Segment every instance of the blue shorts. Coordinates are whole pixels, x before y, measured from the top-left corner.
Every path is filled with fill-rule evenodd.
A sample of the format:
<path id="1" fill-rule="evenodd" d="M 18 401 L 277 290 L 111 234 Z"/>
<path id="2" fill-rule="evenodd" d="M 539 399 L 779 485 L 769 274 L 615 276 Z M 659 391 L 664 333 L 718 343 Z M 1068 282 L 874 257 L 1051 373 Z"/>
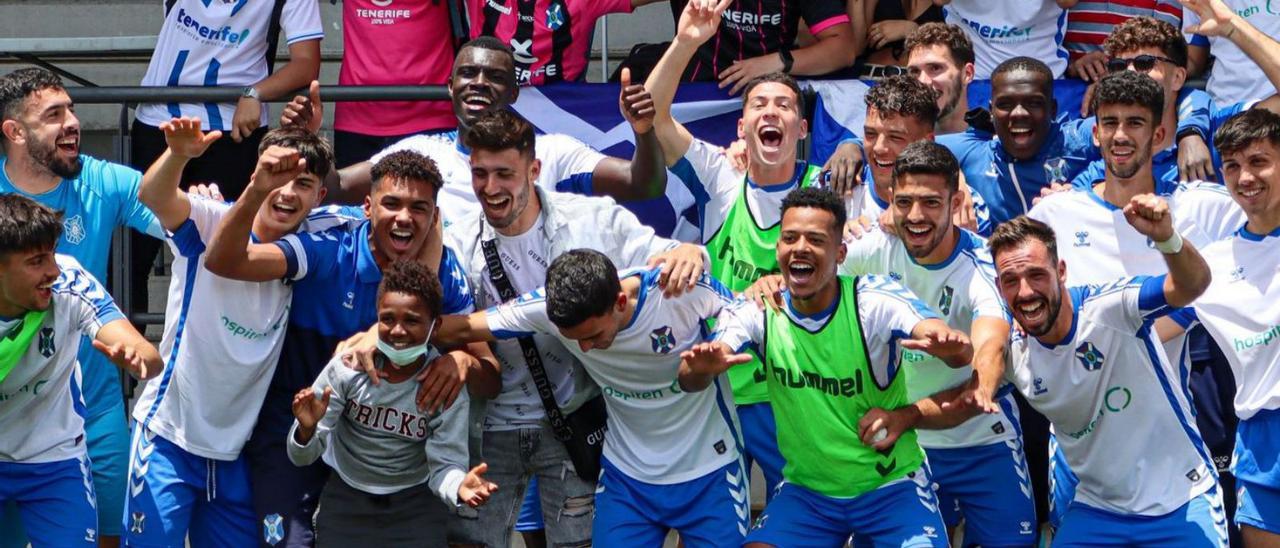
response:
<path id="1" fill-rule="evenodd" d="M 321 493 L 329 475 L 329 467 L 320 461 L 304 467 L 295 466 L 288 458 L 286 447 L 288 428 L 292 423 L 292 418 L 286 419 L 282 412 L 291 414 L 289 402 L 283 402 L 269 394 L 265 401 L 252 435 L 241 454 L 248 461 L 251 485 L 261 486 L 252 490 L 253 505 L 260 546 L 311 547 L 314 543 L 314 515 Z"/>
<path id="2" fill-rule="evenodd" d="M 530 477 L 514 531 L 523 533 L 540 531 L 545 529 L 542 512 L 540 497 L 539 498 L 537 475 Z"/>
<path id="3" fill-rule="evenodd" d="M 739 462 L 735 461 L 706 475 L 686 482 L 664 485 L 644 483 L 627 476 L 603 458 L 601 476 L 596 489 L 595 502 L 595 515 L 592 525 L 592 544 L 596 546 L 661 546 L 669 530 L 677 530 L 685 546 L 692 548 L 715 547 L 740 547 L 746 534 L 749 517 L 749 487 Z"/>
<path id="4" fill-rule="evenodd" d="M 93 479 L 98 497 L 98 512 L 99 534 L 103 536 L 119 536 L 122 532 L 120 517 L 123 511 L 129 463 L 129 428 L 123 404 L 119 403 L 102 415 L 85 417 L 85 425 L 87 453 L 93 468 Z"/>
<path id="5" fill-rule="evenodd" d="M 766 402 L 737 406 L 737 424 L 742 425 L 742 468 L 749 479 L 751 475 L 751 463 L 756 463 L 764 475 L 764 503 L 772 501 L 774 493 L 782 482 L 782 468 L 788 461 L 782 457 L 782 451 L 778 451 L 778 425 L 773 416 L 773 406 Z"/>
<path id="6" fill-rule="evenodd" d="M 1237 482 L 1238 502 L 1235 520 L 1238 525 L 1246 525 L 1280 535 L 1280 410 L 1264 410 L 1249 419 L 1240 422 L 1237 430 L 1232 472 Z"/>
<path id="7" fill-rule="evenodd" d="M 1070 468 L 1065 456 L 1057 442 L 1054 434 L 1050 433 L 1048 438 L 1049 460 L 1049 495 L 1048 499 L 1049 513 L 1049 523 L 1055 530 L 1059 527 L 1075 496 L 1076 488 L 1079 482 L 1078 478 Z"/>
<path id="8" fill-rule="evenodd" d="M 1228 541 L 1226 518 L 1219 491 L 1215 486 L 1207 492 L 1196 497 L 1173 512 L 1162 516 L 1123 515 L 1096 508 L 1077 502 L 1071 504 L 1064 516 L 1062 524 L 1052 542 L 1054 548 L 1072 547 L 1117 546 L 1209 546 L 1226 548 Z"/>
<path id="9" fill-rule="evenodd" d="M 218 546 L 232 547 L 251 546 L 257 542 L 257 530 L 250 491 L 248 467 L 243 458 L 228 462 L 210 459 L 191 454 L 169 441 L 136 424 L 130 460 L 129 491 L 123 516 L 124 542 L 130 547 L 158 547 L 181 546 L 188 537 L 193 547 Z"/>
<path id="10" fill-rule="evenodd" d="M 99 534 L 97 519 L 96 500 L 90 465 L 86 456 L 76 459 L 46 463 L 0 462 L 0 505 L 15 502 L 20 521 L 27 532 L 33 546 L 97 546 Z"/>
<path id="11" fill-rule="evenodd" d="M 766 502 L 771 500 L 778 486 L 782 481 L 782 470 L 785 464 L 785 459 L 778 448 L 775 417 L 769 402 L 736 406 L 737 413 L 742 432 L 744 446 L 742 455 L 746 472 L 749 478 L 752 463 L 759 464 L 765 480 Z"/>
<path id="12" fill-rule="evenodd" d="M 939 508 L 946 526 L 954 527 L 964 518 L 964 537 L 966 545 L 999 546 L 1028 546 L 1036 544 L 1037 522 L 1030 476 L 1021 442 L 1016 439 L 983 446 L 948 449 L 926 449 L 929 471 L 939 502 Z"/>
<path id="13" fill-rule="evenodd" d="M 872 491 L 850 499 L 832 498 L 800 486 L 784 482 L 776 495 L 759 517 L 747 537 L 747 542 L 757 542 L 785 548 L 827 548 L 844 545 L 852 534 L 860 543 L 877 547 L 929 547 L 948 548 L 947 535 L 926 470 L 922 468 L 903 479 L 880 487 Z"/>

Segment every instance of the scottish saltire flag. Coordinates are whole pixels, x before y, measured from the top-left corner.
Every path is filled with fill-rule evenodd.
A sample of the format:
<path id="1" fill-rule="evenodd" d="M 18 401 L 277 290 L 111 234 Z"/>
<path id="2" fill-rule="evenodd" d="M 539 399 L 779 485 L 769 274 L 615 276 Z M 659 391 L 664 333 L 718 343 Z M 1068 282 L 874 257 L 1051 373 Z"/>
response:
<path id="1" fill-rule="evenodd" d="M 546 86 L 522 88 L 514 108 L 541 132 L 567 134 L 608 155 L 630 159 L 634 150 L 634 137 L 630 127 L 619 111 L 617 99 L 619 87 L 615 84 L 564 83 Z M 699 139 L 725 147 L 737 138 L 737 124 L 742 108 L 741 97 L 731 97 L 711 83 L 682 83 L 678 89 L 673 106 L 673 116 L 680 121 Z M 817 143 L 833 143 L 811 158 L 816 162 L 823 163 L 846 126 L 861 134 L 866 85 L 858 81 L 813 81 L 800 84 L 814 88 L 827 106 L 811 128 L 810 138 L 818 152 Z M 694 198 L 674 173 L 669 172 L 665 198 L 623 204 L 660 234 L 694 242 L 698 237 Z"/>

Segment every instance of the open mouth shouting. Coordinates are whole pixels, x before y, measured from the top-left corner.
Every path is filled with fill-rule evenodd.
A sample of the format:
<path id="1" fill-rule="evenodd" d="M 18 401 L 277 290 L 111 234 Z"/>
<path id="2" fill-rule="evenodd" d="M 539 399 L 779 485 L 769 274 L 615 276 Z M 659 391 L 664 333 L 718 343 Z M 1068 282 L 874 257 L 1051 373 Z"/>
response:
<path id="1" fill-rule="evenodd" d="M 901 232 L 901 236 L 910 246 L 922 246 L 931 242 L 935 231 L 935 226 L 930 223 L 905 223 Z"/>
<path id="2" fill-rule="evenodd" d="M 479 113 L 491 108 L 494 99 L 484 92 L 476 91 L 464 94 L 461 102 L 464 110 L 470 113 Z"/>
<path id="3" fill-rule="evenodd" d="M 784 132 L 780 127 L 773 125 L 766 124 L 761 126 L 757 131 L 757 137 L 764 150 L 768 152 L 778 152 L 782 145 L 784 140 Z"/>
<path id="4" fill-rule="evenodd" d="M 1024 127 L 1010 126 L 1009 130 L 1010 138 L 1016 145 L 1024 147 L 1029 147 L 1035 136 L 1035 129 L 1031 127 Z"/>
<path id="5" fill-rule="evenodd" d="M 1047 324 L 1049 308 L 1047 299 L 1040 297 L 1035 298 L 1019 300 L 1014 307 L 1018 317 L 1018 323 L 1029 331 L 1037 331 L 1039 327 Z"/>
<path id="6" fill-rule="evenodd" d="M 298 211 L 298 207 L 283 200 L 277 200 L 271 204 L 270 209 L 272 216 L 276 221 L 284 223 L 289 222 Z"/>
<path id="7" fill-rule="evenodd" d="M 806 286 L 813 281 L 816 273 L 816 267 L 813 262 L 807 259 L 792 259 L 786 266 L 787 278 L 786 282 L 789 287 L 793 288 Z"/>
<path id="8" fill-rule="evenodd" d="M 79 149 L 79 136 L 78 132 L 74 132 L 59 137 L 55 142 L 57 149 L 64 154 L 73 156 L 78 155 Z"/>
<path id="9" fill-rule="evenodd" d="M 410 251 L 412 247 L 414 234 L 414 230 L 410 227 L 392 226 L 388 233 L 391 250 L 398 255 L 404 254 Z"/>
<path id="10" fill-rule="evenodd" d="M 44 303 L 51 299 L 52 291 L 51 289 L 53 284 L 56 280 L 56 277 L 46 282 L 41 284 L 36 287 L 36 295 L 37 299 L 40 303 Z"/>

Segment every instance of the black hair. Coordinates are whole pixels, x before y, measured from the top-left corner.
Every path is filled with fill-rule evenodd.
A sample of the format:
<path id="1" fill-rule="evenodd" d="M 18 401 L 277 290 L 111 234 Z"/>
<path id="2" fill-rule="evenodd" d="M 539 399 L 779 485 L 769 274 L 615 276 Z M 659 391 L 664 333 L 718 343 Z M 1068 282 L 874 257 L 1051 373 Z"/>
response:
<path id="1" fill-rule="evenodd" d="M 38 92 L 46 89 L 65 90 L 63 82 L 57 74 L 42 68 L 23 68 L 9 73 L 0 78 L 0 115 L 4 120 L 17 119 L 22 115 L 26 99 Z"/>
<path id="2" fill-rule="evenodd" d="M 267 132 L 263 137 L 258 148 L 259 156 L 271 146 L 280 146 L 297 150 L 302 158 L 306 160 L 306 171 L 315 175 L 322 180 L 333 170 L 334 154 L 332 147 L 325 139 L 300 127 L 292 126 L 273 129 Z"/>
<path id="3" fill-rule="evenodd" d="M 988 244 L 993 259 L 1001 252 L 1018 248 L 1029 240 L 1036 240 L 1042 243 L 1046 248 L 1051 261 L 1057 266 L 1058 258 L 1055 232 L 1047 224 L 1024 215 L 1020 215 L 1009 221 L 998 225 L 989 239 Z"/>
<path id="4" fill-rule="evenodd" d="M 397 293 L 417 297 L 425 308 L 425 312 L 432 318 L 438 318 L 442 311 L 443 290 L 435 271 L 413 260 L 398 260 L 383 272 L 383 278 L 379 284 L 377 296 L 379 302 L 386 293 Z"/>
<path id="5" fill-rule="evenodd" d="M 945 178 L 947 191 L 953 194 L 959 190 L 959 166 L 956 158 L 948 148 L 933 141 L 916 141 L 906 146 L 895 160 L 892 173 L 892 185 L 896 186 L 901 176 L 909 174 L 916 175 L 936 175 Z"/>
<path id="6" fill-rule="evenodd" d="M 548 316 L 552 323 L 561 328 L 571 328 L 589 319 L 603 315 L 615 304 L 618 294 L 622 291 L 616 268 L 609 258 L 600 252 L 588 249 L 575 249 L 557 257 L 551 264 L 546 273 L 546 308 Z"/>
<path id="7" fill-rule="evenodd" d="M 802 117 L 806 111 L 804 93 L 794 78 L 787 74 L 782 72 L 773 72 L 758 76 L 749 80 L 743 89 L 742 94 L 743 106 L 745 107 L 751 92 L 755 87 L 767 83 L 780 83 L 791 89 L 796 97 L 796 110 Z"/>
<path id="8" fill-rule="evenodd" d="M 991 73 L 991 80 L 995 80 L 997 76 L 1012 72 L 1023 71 L 1029 72 L 1042 77 L 1044 81 L 1042 91 L 1048 96 L 1052 98 L 1054 75 L 1052 70 L 1043 62 L 1034 58 L 1023 56 L 1018 56 L 1006 60 L 1000 63 Z"/>
<path id="9" fill-rule="evenodd" d="M 1105 75 L 1098 84 L 1091 101 L 1091 109 L 1096 114 L 1103 105 L 1126 105 L 1143 107 L 1151 112 L 1154 125 L 1159 126 L 1163 120 L 1164 100 L 1164 89 L 1148 75 L 1135 71 L 1125 71 Z"/>
<path id="10" fill-rule="evenodd" d="M 916 119 L 931 129 L 936 124 L 940 113 L 937 103 L 937 92 L 913 77 L 906 75 L 897 75 L 881 80 L 866 93 L 866 102 L 869 109 L 874 109 L 883 117 L 892 114 Z"/>
<path id="11" fill-rule="evenodd" d="M 400 181 L 414 181 L 426 183 L 437 193 L 443 185 L 443 180 L 433 160 L 419 153 L 409 150 L 399 150 L 386 155 L 371 167 L 371 178 L 375 190 L 385 178 L 390 178 Z"/>
<path id="12" fill-rule="evenodd" d="M 468 148 L 496 152 L 514 148 L 527 158 L 535 157 L 535 132 L 532 125 L 517 113 L 504 109 L 497 109 L 483 114 L 470 125 L 464 139 L 464 143 Z"/>
<path id="13" fill-rule="evenodd" d="M 1269 110 L 1261 108 L 1253 108 L 1230 117 L 1216 132 L 1213 137 L 1214 144 L 1220 155 L 1224 157 L 1242 151 L 1256 141 L 1265 141 L 1280 150 L 1280 115 Z"/>
<path id="14" fill-rule="evenodd" d="M 804 187 L 792 191 L 782 200 L 781 211 L 784 216 L 786 211 L 793 208 L 812 208 L 824 210 L 830 212 L 834 218 L 833 228 L 839 240 L 847 220 L 847 213 L 842 199 L 834 193 L 824 188 L 812 187 Z"/>
<path id="15" fill-rule="evenodd" d="M 38 250 L 54 250 L 63 230 L 63 214 L 24 196 L 17 194 L 0 194 L 0 258 L 11 253 Z"/>
<path id="16" fill-rule="evenodd" d="M 496 51 L 504 53 L 514 59 L 513 53 L 510 47 L 501 40 L 493 36 L 485 35 L 470 40 L 462 45 L 458 50 L 460 52 L 470 48 L 482 49 Z"/>

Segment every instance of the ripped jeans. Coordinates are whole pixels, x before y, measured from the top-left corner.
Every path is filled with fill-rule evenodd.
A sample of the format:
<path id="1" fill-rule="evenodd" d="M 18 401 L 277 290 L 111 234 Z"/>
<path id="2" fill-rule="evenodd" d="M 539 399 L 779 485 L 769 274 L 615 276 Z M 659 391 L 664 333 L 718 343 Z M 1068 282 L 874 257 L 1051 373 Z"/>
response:
<path id="1" fill-rule="evenodd" d="M 582 480 L 576 473 L 563 444 L 557 440 L 549 426 L 544 423 L 541 427 L 504 431 L 488 431 L 483 434 L 482 460 L 488 464 L 486 478 L 500 487 L 489 501 L 477 510 L 463 509 L 460 513 L 460 527 L 455 529 L 454 542 L 504 548 L 511 545 L 511 535 L 519 514 L 529 478 L 536 474 L 544 519 L 547 545 L 551 547 L 591 546 L 595 483 Z"/>

